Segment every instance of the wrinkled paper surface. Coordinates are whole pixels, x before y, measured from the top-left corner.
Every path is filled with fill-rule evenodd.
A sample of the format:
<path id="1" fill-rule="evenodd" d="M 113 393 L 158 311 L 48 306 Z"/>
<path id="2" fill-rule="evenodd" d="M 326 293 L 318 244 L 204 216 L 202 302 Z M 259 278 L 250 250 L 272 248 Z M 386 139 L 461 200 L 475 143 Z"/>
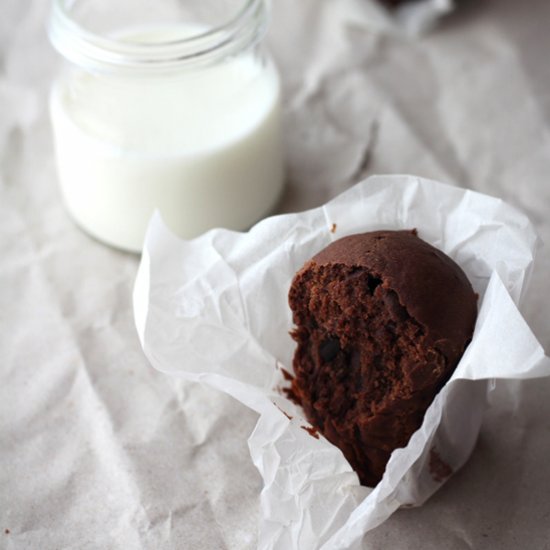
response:
<path id="1" fill-rule="evenodd" d="M 145 352 L 154 367 L 168 374 L 203 382 L 232 396 L 261 415 L 248 441 L 252 458 L 263 479 L 259 547 L 264 549 L 357 548 L 364 533 L 380 524 L 400 506 L 421 505 L 449 475 L 434 474 L 433 453 L 452 471 L 458 470 L 468 458 L 478 437 L 489 388 L 495 379 L 524 379 L 550 375 L 550 361 L 516 308 L 530 275 L 537 239 L 528 218 L 499 199 L 412 176 L 376 176 L 363 181 L 325 205 L 306 212 L 267 218 L 245 233 L 216 229 L 188 242 L 171 235 L 157 215 L 149 228 L 134 294 L 135 323 Z M 286 297 L 292 277 L 304 262 L 332 241 L 349 234 L 380 229 L 404 229 L 417 228 L 420 237 L 447 253 L 463 268 L 480 297 L 478 318 L 473 338 L 451 378 L 428 409 L 422 426 L 412 437 L 406 448 L 394 451 L 382 480 L 373 491 L 360 485 L 340 451 L 323 438 L 315 439 L 303 428 L 308 426 L 299 408 L 284 398 L 280 390 L 285 384 L 282 369 L 292 372 L 293 343 L 289 335 L 292 324 Z"/>

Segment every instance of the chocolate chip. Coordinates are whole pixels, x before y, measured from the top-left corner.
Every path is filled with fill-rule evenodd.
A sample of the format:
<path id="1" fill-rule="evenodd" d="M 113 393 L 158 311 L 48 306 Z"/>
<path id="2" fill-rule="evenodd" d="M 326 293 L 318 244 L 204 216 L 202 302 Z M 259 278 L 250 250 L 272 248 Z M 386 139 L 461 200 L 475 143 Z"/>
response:
<path id="1" fill-rule="evenodd" d="M 388 310 L 394 322 L 405 321 L 409 316 L 406 309 L 401 304 L 398 297 L 396 293 L 392 291 L 388 291 L 383 297 L 384 305 Z"/>
<path id="2" fill-rule="evenodd" d="M 370 274 L 369 274 L 367 278 L 367 284 L 370 294 L 373 295 L 375 291 L 376 288 L 381 284 L 382 284 L 382 280 L 381 279 Z"/>
<path id="3" fill-rule="evenodd" d="M 319 352 L 322 362 L 329 362 L 333 360 L 337 356 L 340 351 L 340 344 L 338 338 L 329 338 L 320 345 Z"/>

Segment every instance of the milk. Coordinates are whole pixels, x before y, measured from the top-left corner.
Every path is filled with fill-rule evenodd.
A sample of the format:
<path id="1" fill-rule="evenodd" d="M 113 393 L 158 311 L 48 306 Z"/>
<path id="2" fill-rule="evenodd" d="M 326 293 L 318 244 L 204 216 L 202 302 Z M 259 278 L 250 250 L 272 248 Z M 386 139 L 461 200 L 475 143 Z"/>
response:
<path id="1" fill-rule="evenodd" d="M 50 104 L 60 185 L 68 211 L 77 223 L 94 237 L 116 247 L 140 252 L 148 221 L 157 208 L 168 227 L 183 238 L 192 238 L 213 227 L 225 227 L 237 230 L 246 229 L 273 208 L 282 190 L 283 170 L 280 124 L 279 82 L 274 66 L 249 54 L 243 54 L 216 64 L 175 74 L 155 76 L 137 75 L 95 75 L 78 69 L 58 81 L 52 89 Z"/>

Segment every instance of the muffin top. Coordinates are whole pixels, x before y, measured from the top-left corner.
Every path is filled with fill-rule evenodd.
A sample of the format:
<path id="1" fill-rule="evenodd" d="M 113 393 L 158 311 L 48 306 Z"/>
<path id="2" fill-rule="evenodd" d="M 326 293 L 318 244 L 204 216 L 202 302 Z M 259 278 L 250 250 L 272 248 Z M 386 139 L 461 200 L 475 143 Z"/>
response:
<path id="1" fill-rule="evenodd" d="M 448 358 L 461 354 L 473 331 L 477 313 L 477 296 L 462 269 L 447 255 L 418 237 L 416 230 L 402 231 L 377 231 L 347 236 L 333 242 L 313 257 L 296 276 L 313 266 L 341 265 L 364 268 L 370 272 L 374 280 L 384 288 L 391 289 L 397 294 L 400 304 L 424 329 L 424 343 L 438 349 Z"/>

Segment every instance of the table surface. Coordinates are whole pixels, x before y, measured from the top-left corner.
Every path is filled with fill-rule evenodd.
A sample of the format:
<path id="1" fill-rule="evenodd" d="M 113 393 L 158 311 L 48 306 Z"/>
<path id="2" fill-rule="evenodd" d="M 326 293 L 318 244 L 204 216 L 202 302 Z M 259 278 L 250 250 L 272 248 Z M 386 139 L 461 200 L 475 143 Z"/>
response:
<path id="1" fill-rule="evenodd" d="M 69 548 L 255 548 L 261 479 L 249 459 L 246 441 L 257 416 L 228 397 L 206 387 L 175 380 L 154 371 L 143 357 L 134 328 L 131 295 L 139 258 L 102 246 L 78 230 L 67 217 L 58 193 L 47 109 L 47 91 L 59 65 L 44 32 L 48 3 L 43 0 L 0 0 L 0 390 L 0 548 Z M 277 0 L 274 4 L 269 42 L 283 79 L 288 181 L 279 211 L 296 211 L 320 205 L 363 177 L 374 173 L 413 173 L 498 196 L 528 214 L 542 240 L 550 243 L 550 32 L 550 3 L 544 0 L 465 1 L 431 33 L 421 37 L 373 29 L 358 0 Z M 550 548 L 550 419 L 550 379 L 498 384 L 471 461 L 422 507 L 400 511 L 364 538 L 364 549 Z M 550 254 L 542 247 L 521 311 L 546 350 L 550 350 L 549 292 Z"/>

